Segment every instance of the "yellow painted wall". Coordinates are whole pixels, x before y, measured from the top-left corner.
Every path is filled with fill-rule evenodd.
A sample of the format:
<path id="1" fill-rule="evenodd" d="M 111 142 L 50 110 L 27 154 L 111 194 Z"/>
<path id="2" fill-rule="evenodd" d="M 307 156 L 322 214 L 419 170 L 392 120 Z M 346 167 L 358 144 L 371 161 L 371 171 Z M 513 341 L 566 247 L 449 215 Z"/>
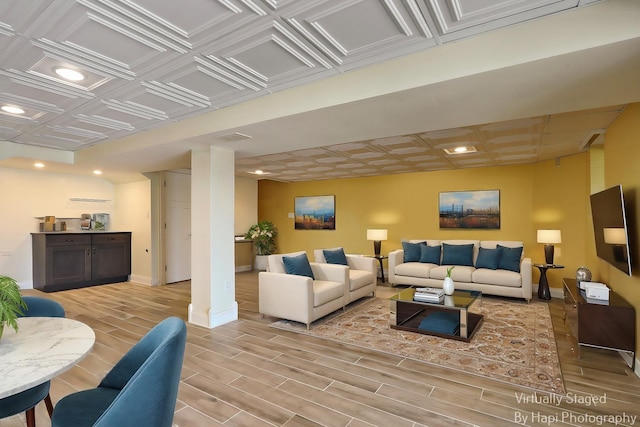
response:
<path id="1" fill-rule="evenodd" d="M 622 184 L 627 210 L 628 220 L 631 225 L 631 235 L 630 235 L 633 275 L 630 277 L 600 261 L 600 275 L 598 279 L 606 283 L 635 307 L 636 311 L 636 352 L 640 352 L 640 171 L 640 104 L 636 103 L 628 106 L 615 122 L 608 128 L 605 137 L 605 182 L 607 188 L 618 184 Z"/>
<path id="2" fill-rule="evenodd" d="M 577 268 L 585 263 L 585 245 L 591 243 L 585 236 L 589 189 L 589 156 L 586 153 L 561 159 L 559 167 L 553 161 L 524 165 L 468 169 L 296 183 L 284 183 L 265 180 L 259 182 L 259 218 L 273 221 L 280 231 L 277 243 L 280 254 L 304 249 L 312 259 L 314 249 L 341 246 L 349 253 L 373 254 L 373 243 L 366 240 L 366 228 L 387 228 L 388 240 L 382 243 L 382 254 L 401 247 L 401 239 L 449 239 L 522 240 L 525 244 L 525 254 L 535 262 L 543 262 L 543 246 L 536 243 L 536 228 L 557 228 L 563 231 L 563 243 L 556 248 L 556 262 L 567 266 L 564 270 L 549 271 L 550 287 L 561 288 L 561 277 L 573 277 Z M 497 230 L 440 230 L 438 219 L 438 194 L 443 191 L 487 190 L 500 189 L 501 207 L 501 228 Z M 315 195 L 336 195 L 336 231 L 294 230 L 294 220 L 287 215 L 294 212 L 294 197 Z M 536 284 L 540 275 L 535 270 L 533 279 Z"/>
<path id="3" fill-rule="evenodd" d="M 531 220 L 534 233 L 539 229 L 556 229 L 561 231 L 562 243 L 555 245 L 554 263 L 564 265 L 564 269 L 550 269 L 547 274 L 551 287 L 562 287 L 562 277 L 575 277 L 576 270 L 581 266 L 590 266 L 587 248 L 594 245 L 593 232 L 588 229 L 592 227 L 589 201 L 590 187 L 590 165 L 588 152 L 578 155 L 537 163 L 534 167 L 534 171 L 532 187 L 533 205 Z M 535 243 L 535 250 L 528 252 L 534 263 L 544 263 L 544 245 Z M 539 272 L 534 268 L 534 283 L 538 282 Z"/>

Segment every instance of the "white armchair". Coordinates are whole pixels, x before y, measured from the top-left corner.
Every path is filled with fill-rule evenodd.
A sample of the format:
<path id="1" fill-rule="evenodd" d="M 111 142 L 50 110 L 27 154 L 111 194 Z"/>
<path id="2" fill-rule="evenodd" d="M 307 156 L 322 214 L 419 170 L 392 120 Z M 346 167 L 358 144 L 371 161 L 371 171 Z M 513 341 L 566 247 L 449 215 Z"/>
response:
<path id="1" fill-rule="evenodd" d="M 348 282 L 345 305 L 369 294 L 375 294 L 377 283 L 377 262 L 374 258 L 362 256 L 345 254 L 349 270 L 348 277 Z M 314 250 L 314 258 L 316 263 L 327 263 L 323 250 L 328 250 L 335 251 L 343 248 L 330 248 L 328 249 L 318 249 Z"/>
<path id="2" fill-rule="evenodd" d="M 292 257 L 306 253 L 302 251 L 293 253 L 268 255 L 268 271 L 259 273 L 259 310 L 261 314 L 305 323 L 309 329 L 310 323 L 340 308 L 344 308 L 345 302 L 346 285 L 348 280 L 348 267 L 339 265 L 310 263 L 314 278 L 293 274 L 287 274 L 283 260 L 285 256 Z"/>

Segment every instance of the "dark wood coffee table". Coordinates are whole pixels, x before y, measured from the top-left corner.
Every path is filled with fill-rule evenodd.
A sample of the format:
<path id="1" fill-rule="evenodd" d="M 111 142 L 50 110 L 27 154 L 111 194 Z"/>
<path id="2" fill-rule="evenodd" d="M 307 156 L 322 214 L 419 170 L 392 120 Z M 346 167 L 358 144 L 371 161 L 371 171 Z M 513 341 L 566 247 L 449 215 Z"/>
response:
<path id="1" fill-rule="evenodd" d="M 392 328 L 457 340 L 469 342 L 482 324 L 484 318 L 482 314 L 469 312 L 469 308 L 476 303 L 480 304 L 480 312 L 482 301 L 482 293 L 478 291 L 455 290 L 452 296 L 445 296 L 444 301 L 440 303 L 429 303 L 414 301 L 413 297 L 415 292 L 415 288 L 407 288 L 390 298 L 390 327 Z"/>

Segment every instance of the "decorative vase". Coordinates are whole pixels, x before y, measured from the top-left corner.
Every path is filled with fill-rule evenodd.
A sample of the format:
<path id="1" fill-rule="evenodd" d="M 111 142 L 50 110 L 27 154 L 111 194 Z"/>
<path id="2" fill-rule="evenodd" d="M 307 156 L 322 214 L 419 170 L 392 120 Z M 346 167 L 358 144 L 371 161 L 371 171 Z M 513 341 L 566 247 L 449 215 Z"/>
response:
<path id="1" fill-rule="evenodd" d="M 454 283 L 451 277 L 445 277 L 443 284 L 443 289 L 446 295 L 452 295 L 455 289 Z"/>
<path id="2" fill-rule="evenodd" d="M 268 266 L 268 256 L 266 255 L 256 255 L 255 259 L 254 268 L 255 270 L 266 271 Z"/>
<path id="3" fill-rule="evenodd" d="M 591 281 L 592 275 L 591 271 L 587 268 L 583 266 L 582 266 L 577 269 L 576 274 L 576 279 L 578 287 L 580 286 L 580 282 L 584 281 L 586 282 Z"/>

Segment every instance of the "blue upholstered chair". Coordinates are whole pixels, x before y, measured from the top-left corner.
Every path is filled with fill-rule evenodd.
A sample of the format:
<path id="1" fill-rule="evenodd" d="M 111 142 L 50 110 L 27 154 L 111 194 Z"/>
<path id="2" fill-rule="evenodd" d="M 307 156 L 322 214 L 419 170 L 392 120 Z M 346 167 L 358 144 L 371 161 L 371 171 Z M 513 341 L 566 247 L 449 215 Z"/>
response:
<path id="1" fill-rule="evenodd" d="M 160 427 L 171 427 L 174 413 L 186 340 L 186 326 L 184 321 L 176 317 L 170 317 L 158 324 L 133 347 L 129 350 L 104 378 L 96 388 L 71 394 L 61 399 L 54 408 L 51 427 L 83 427 L 87 426 L 102 427 L 143 427 L 147 426 Z"/>
<path id="2" fill-rule="evenodd" d="M 35 406 L 44 399 L 50 418 L 52 415 L 53 407 L 49 393 L 50 387 L 50 381 L 46 382 L 17 394 L 1 399 L 0 400 L 0 419 L 18 414 L 22 412 L 26 413 L 27 427 L 35 427 Z M 31 296 L 24 296 L 23 299 L 27 307 L 19 317 L 65 317 L 64 307 L 55 301 L 44 298 Z"/>

